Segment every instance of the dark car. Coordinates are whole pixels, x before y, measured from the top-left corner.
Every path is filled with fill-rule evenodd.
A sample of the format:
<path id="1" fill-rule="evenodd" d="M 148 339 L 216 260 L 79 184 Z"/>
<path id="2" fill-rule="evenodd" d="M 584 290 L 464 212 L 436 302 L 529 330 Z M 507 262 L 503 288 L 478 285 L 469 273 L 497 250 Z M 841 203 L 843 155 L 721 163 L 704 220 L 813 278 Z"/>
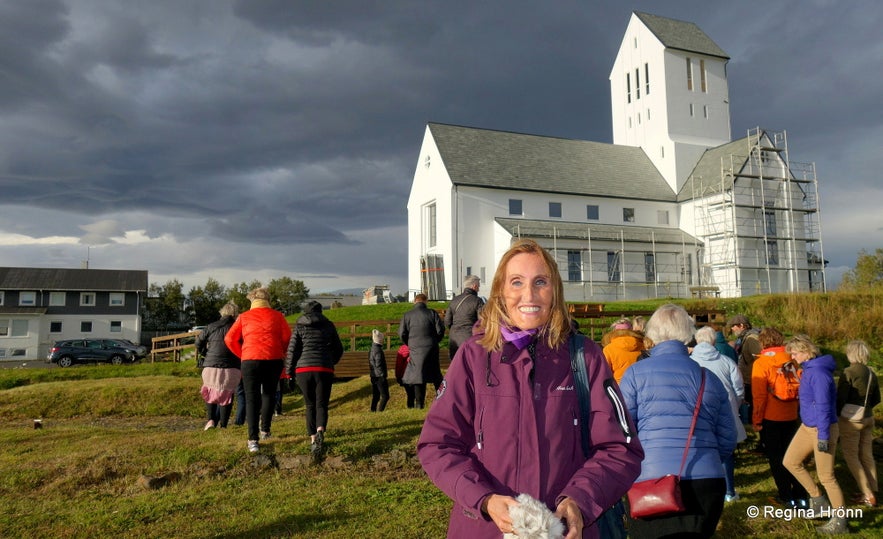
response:
<path id="1" fill-rule="evenodd" d="M 59 341 L 51 348 L 47 358 L 47 362 L 56 363 L 61 367 L 67 367 L 77 363 L 105 362 L 117 365 L 124 363 L 132 363 L 135 359 L 135 353 L 122 347 L 105 344 L 106 339 L 72 339 Z"/>
<path id="2" fill-rule="evenodd" d="M 112 347 L 116 346 L 131 351 L 136 359 L 140 359 L 145 358 L 148 354 L 148 347 L 138 344 L 126 339 L 102 339 L 102 342 L 106 345 Z"/>

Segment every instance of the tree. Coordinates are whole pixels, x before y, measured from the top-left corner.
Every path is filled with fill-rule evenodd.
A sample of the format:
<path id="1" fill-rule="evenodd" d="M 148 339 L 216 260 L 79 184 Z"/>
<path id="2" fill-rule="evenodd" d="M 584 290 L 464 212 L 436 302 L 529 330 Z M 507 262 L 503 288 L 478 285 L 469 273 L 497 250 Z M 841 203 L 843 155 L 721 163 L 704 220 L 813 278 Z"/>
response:
<path id="1" fill-rule="evenodd" d="M 247 298 L 247 294 L 252 290 L 263 286 L 261 282 L 257 280 L 254 280 L 250 283 L 243 282 L 234 284 L 227 292 L 227 300 L 236 303 L 239 308 L 240 312 L 247 310 L 250 306 L 250 302 Z"/>
<path id="2" fill-rule="evenodd" d="M 271 306 L 286 315 L 290 315 L 301 311 L 301 305 L 309 296 L 309 290 L 302 281 L 292 279 L 288 276 L 271 280 L 267 287 L 271 298 Z"/>
<path id="3" fill-rule="evenodd" d="M 210 323 L 219 319 L 219 311 L 223 305 L 227 302 L 227 288 L 214 279 L 210 277 L 204 287 L 195 287 L 191 289 L 188 295 L 188 302 L 192 315 L 192 324 L 204 325 Z"/>
<path id="4" fill-rule="evenodd" d="M 187 328 L 189 319 L 185 303 L 185 297 L 182 291 L 184 285 L 176 280 L 171 280 L 161 286 L 154 283 L 149 286 L 147 300 L 144 304 L 142 315 L 144 329 L 156 331 L 161 330 L 174 330 Z"/>
<path id="5" fill-rule="evenodd" d="M 859 251 L 858 257 L 855 268 L 851 269 L 844 274 L 840 287 L 843 290 L 856 292 L 863 291 L 879 290 L 883 289 L 883 248 L 878 248 L 874 254 L 870 254 L 864 250 Z"/>

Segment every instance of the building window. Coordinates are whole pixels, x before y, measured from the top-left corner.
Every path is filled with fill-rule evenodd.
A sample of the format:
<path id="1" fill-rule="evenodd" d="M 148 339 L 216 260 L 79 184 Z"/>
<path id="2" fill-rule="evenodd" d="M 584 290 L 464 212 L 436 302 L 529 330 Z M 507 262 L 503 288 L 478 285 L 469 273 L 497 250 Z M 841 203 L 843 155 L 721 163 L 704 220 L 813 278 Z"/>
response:
<path id="1" fill-rule="evenodd" d="M 50 292 L 49 305 L 52 306 L 66 306 L 66 292 Z"/>
<path id="2" fill-rule="evenodd" d="M 630 78 L 630 74 L 626 72 L 626 77 L 627 97 L 627 103 L 631 103 L 631 91 Z"/>
<path id="3" fill-rule="evenodd" d="M 24 291 L 19 293 L 19 306 L 36 306 L 36 291 Z"/>
<path id="4" fill-rule="evenodd" d="M 567 250 L 568 264 L 568 281 L 577 282 L 582 281 L 581 254 L 580 250 Z"/>
<path id="5" fill-rule="evenodd" d="M 0 337 L 5 337 L 9 336 L 9 328 L 10 320 L 8 319 L 0 319 Z"/>
<path id="6" fill-rule="evenodd" d="M 765 235 L 767 236 L 766 243 L 766 257 L 768 265 L 779 265 L 778 247 L 777 242 L 774 238 L 777 236 L 777 228 L 776 215 L 775 211 L 769 210 L 764 210 L 764 223 Z"/>
<path id="7" fill-rule="evenodd" d="M 523 215 L 522 200 L 518 199 L 509 199 L 509 215 L 516 215 L 520 216 Z"/>
<path id="8" fill-rule="evenodd" d="M 703 105 L 703 115 L 706 120 L 708 117 L 708 107 L 707 105 Z"/>
<path id="9" fill-rule="evenodd" d="M 665 157 L 664 146 L 661 146 L 660 149 L 660 157 L 663 158 Z"/>
<path id="10" fill-rule="evenodd" d="M 700 59 L 700 78 L 701 90 L 703 93 L 707 93 L 706 71 L 705 67 L 705 63 L 704 59 Z"/>
<path id="11" fill-rule="evenodd" d="M 689 113 L 690 117 L 693 117 L 694 115 L 694 106 L 691 102 L 689 105 Z"/>
<path id="12" fill-rule="evenodd" d="M 81 321 L 80 326 L 80 331 L 83 333 L 91 333 L 92 331 L 92 325 L 93 325 L 92 321 Z"/>
<path id="13" fill-rule="evenodd" d="M 3 306 L 4 304 L 4 292 L 2 291 L 0 291 L 0 306 Z"/>
<path id="14" fill-rule="evenodd" d="M 779 264 L 778 248 L 776 240 L 767 240 L 766 242 L 767 264 L 773 266 L 778 266 Z"/>
<path id="15" fill-rule="evenodd" d="M 549 202 L 549 218 L 562 218 L 562 206 L 560 202 Z"/>
<path id="16" fill-rule="evenodd" d="M 430 155 L 426 155 L 424 164 L 426 168 L 430 168 L 431 164 L 431 159 Z"/>
<path id="17" fill-rule="evenodd" d="M 692 92 L 693 88 L 693 78 L 691 58 L 687 57 L 686 62 L 687 73 L 686 71 L 687 79 L 687 89 Z"/>
<path id="18" fill-rule="evenodd" d="M 646 116 L 648 121 L 650 120 L 650 108 L 646 109 Z"/>
<path id="19" fill-rule="evenodd" d="M 645 62 L 644 66 L 645 76 L 645 95 L 649 95 L 650 91 L 649 74 L 649 64 Z M 649 116 L 648 114 L 648 118 L 649 120 Z"/>
<path id="20" fill-rule="evenodd" d="M 111 292 L 109 295 L 109 306 L 114 307 L 119 307 L 125 305 L 125 294 L 121 292 Z"/>
<path id="21" fill-rule="evenodd" d="M 636 99 L 640 99 L 640 83 L 639 70 L 637 67 L 635 70 L 635 87 Z"/>
<path id="22" fill-rule="evenodd" d="M 626 222 L 635 222 L 635 212 L 634 208 L 623 208 L 623 221 Z"/>
<path id="23" fill-rule="evenodd" d="M 628 127 L 631 128 L 632 128 L 632 119 L 630 115 L 628 118 Z"/>
<path id="24" fill-rule="evenodd" d="M 11 337 L 26 337 L 28 334 L 28 320 L 21 319 L 17 320 L 13 319 L 11 325 Z"/>
<path id="25" fill-rule="evenodd" d="M 599 220 L 599 205 L 587 205 L 587 220 Z"/>
<path id="26" fill-rule="evenodd" d="M 437 225 L 436 221 L 437 215 L 436 203 L 432 203 L 424 206 L 423 225 L 424 242 L 427 248 L 434 248 L 437 244 Z"/>
<path id="27" fill-rule="evenodd" d="M 637 115 L 637 122 L 640 126 L 641 122 L 641 115 L 639 112 Z"/>
<path id="28" fill-rule="evenodd" d="M 110 324 L 110 332 L 113 333 L 120 333 L 122 330 L 122 322 L 120 321 L 111 321 Z"/>
<path id="29" fill-rule="evenodd" d="M 80 294 L 80 306 L 95 306 L 96 302 L 96 298 L 95 293 L 91 292 L 84 292 Z"/>
<path id="30" fill-rule="evenodd" d="M 644 258 L 645 274 L 645 278 L 646 282 L 651 283 L 656 281 L 655 260 L 655 255 L 652 253 L 645 253 Z"/>
<path id="31" fill-rule="evenodd" d="M 667 210 L 658 210 L 657 215 L 658 213 L 658 224 L 663 225 L 668 225 L 669 223 L 669 211 Z"/>
<path id="32" fill-rule="evenodd" d="M 608 251 L 607 256 L 608 282 L 620 282 L 619 257 L 619 252 Z"/>
<path id="33" fill-rule="evenodd" d="M 63 328 L 63 324 L 62 321 L 50 321 L 49 332 L 52 333 L 61 333 Z"/>

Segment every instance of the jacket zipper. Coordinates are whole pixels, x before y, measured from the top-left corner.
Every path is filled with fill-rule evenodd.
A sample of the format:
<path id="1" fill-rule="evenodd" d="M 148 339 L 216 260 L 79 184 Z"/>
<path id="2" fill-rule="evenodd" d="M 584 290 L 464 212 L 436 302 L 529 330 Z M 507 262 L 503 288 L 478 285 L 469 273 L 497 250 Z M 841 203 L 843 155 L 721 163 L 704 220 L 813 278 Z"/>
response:
<path id="1" fill-rule="evenodd" d="M 630 431 L 624 407 L 610 379 L 604 381 L 605 390 L 614 408 L 621 429 L 626 439 L 626 443 L 630 443 L 633 434 Z"/>

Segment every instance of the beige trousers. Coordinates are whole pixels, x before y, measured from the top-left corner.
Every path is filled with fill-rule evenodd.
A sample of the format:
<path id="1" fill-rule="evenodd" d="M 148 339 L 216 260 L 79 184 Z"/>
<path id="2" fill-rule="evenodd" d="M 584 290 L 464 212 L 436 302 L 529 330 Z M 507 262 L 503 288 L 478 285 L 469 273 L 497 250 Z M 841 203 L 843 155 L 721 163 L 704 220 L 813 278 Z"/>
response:
<path id="1" fill-rule="evenodd" d="M 818 450 L 818 429 L 802 424 L 793 438 L 783 458 L 783 464 L 804 488 L 810 496 L 817 497 L 821 495 L 820 489 L 803 463 L 811 453 L 814 457 L 817 474 L 827 494 L 831 507 L 838 508 L 845 506 L 845 500 L 841 489 L 835 478 L 834 468 L 836 448 L 839 435 L 839 427 L 837 423 L 830 425 L 830 437 L 828 451 L 822 452 Z"/>
<path id="2" fill-rule="evenodd" d="M 860 422 L 852 422 L 843 418 L 839 419 L 840 441 L 840 446 L 843 457 L 848 467 L 863 495 L 867 496 L 876 495 L 878 488 L 876 463 L 872 451 L 874 417 L 869 417 Z"/>

